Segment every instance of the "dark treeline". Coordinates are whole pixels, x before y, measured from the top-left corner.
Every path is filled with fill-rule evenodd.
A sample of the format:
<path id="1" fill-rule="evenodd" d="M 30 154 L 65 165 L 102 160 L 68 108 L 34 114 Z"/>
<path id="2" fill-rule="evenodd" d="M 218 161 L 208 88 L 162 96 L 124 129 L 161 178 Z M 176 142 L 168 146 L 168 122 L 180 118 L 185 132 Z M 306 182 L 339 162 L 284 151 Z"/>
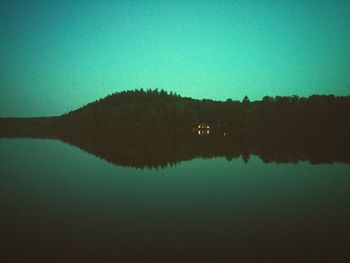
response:
<path id="1" fill-rule="evenodd" d="M 187 98 L 161 90 L 136 90 L 113 94 L 76 110 L 55 118 L 31 119 L 0 119 L 1 128 L 0 135 L 4 137 L 48 137 L 61 139 L 116 164 L 138 167 L 161 167 L 200 156 L 204 157 L 225 156 L 229 159 L 243 156 L 244 160 L 249 160 L 249 154 L 259 155 L 265 162 L 296 162 L 302 160 L 308 160 L 313 163 L 350 162 L 349 148 L 350 144 L 350 97 L 320 96 L 312 96 L 308 98 L 290 97 L 265 97 L 260 101 L 249 101 L 247 96 L 241 101 L 225 100 L 227 101 L 199 100 Z M 198 125 L 205 125 L 207 134 L 199 134 Z"/>
<path id="2" fill-rule="evenodd" d="M 89 127 L 96 127 L 106 129 L 130 130 L 137 129 L 156 129 L 164 127 L 175 130 L 188 130 L 200 123 L 206 123 L 216 128 L 224 128 L 231 132 L 237 133 L 258 134 L 268 136 L 271 132 L 280 133 L 289 133 L 293 130 L 306 136 L 310 134 L 316 135 L 323 134 L 330 136 L 340 136 L 349 131 L 350 103 L 350 97 L 320 96 L 315 95 L 308 98 L 300 98 L 296 96 L 288 97 L 264 97 L 262 101 L 250 102 L 247 96 L 242 102 L 229 99 L 225 102 L 209 100 L 197 100 L 189 98 L 184 98 L 172 93 L 169 94 L 165 91 L 155 89 L 146 91 L 140 90 L 117 93 L 89 104 L 79 109 L 64 115 L 63 117 L 68 126 Z"/>

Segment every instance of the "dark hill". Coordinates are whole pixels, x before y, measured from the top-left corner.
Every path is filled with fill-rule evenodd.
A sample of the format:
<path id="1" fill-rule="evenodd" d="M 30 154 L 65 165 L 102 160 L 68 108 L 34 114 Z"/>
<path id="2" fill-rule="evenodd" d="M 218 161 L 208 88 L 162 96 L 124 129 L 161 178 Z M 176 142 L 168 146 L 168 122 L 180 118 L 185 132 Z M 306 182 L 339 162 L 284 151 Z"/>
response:
<path id="1" fill-rule="evenodd" d="M 129 128 L 138 129 L 150 129 L 162 127 L 166 127 L 178 130 L 183 130 L 190 129 L 198 123 L 204 122 L 210 124 L 215 125 L 229 121 L 228 113 L 229 108 L 234 111 L 238 110 L 240 103 L 238 102 L 223 103 L 210 100 L 197 100 L 189 98 L 185 98 L 175 94 L 163 91 L 153 90 L 145 91 L 142 90 L 138 91 L 127 91 L 110 95 L 105 98 L 86 105 L 79 109 L 62 116 L 71 124 L 79 122 L 79 125 L 89 125 L 93 123 L 100 127 L 119 127 L 119 129 Z"/>
<path id="2" fill-rule="evenodd" d="M 141 90 L 137 91 L 126 91 L 108 96 L 62 116 L 61 119 L 67 128 L 74 127 L 85 127 L 91 129 L 116 129 L 129 132 L 133 130 L 166 128 L 175 131 L 188 131 L 202 122 L 207 124 L 215 130 L 219 129 L 228 133 L 252 135 L 257 136 L 268 136 L 273 134 L 279 137 L 289 137 L 290 133 L 311 136 L 341 137 L 349 133 L 350 105 L 350 97 L 320 96 L 312 96 L 308 98 L 290 97 L 266 97 L 261 101 L 250 102 L 246 96 L 242 102 L 229 100 L 225 102 L 209 100 L 197 100 L 189 98 L 184 98 L 175 94 L 169 94 L 164 91 L 152 90 L 146 91 Z"/>

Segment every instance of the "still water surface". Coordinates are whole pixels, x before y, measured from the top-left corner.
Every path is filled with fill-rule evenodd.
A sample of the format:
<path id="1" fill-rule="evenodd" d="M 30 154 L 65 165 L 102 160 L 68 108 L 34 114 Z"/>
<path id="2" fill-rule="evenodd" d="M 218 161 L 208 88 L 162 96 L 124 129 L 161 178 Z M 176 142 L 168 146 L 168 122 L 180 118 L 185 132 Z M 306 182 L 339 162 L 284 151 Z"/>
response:
<path id="1" fill-rule="evenodd" d="M 125 262 L 148 261 L 160 260 L 164 262 L 195 261 L 229 262 L 233 259 L 238 259 L 242 262 L 293 262 L 321 260 L 331 262 L 345 262 L 349 259 L 350 231 L 350 165 L 341 163 L 312 165 L 305 161 L 295 164 L 266 164 L 254 155 L 247 164 L 240 158 L 229 161 L 224 158 L 196 159 L 163 169 L 138 169 L 116 166 L 74 147 L 59 141 L 38 139 L 0 139 L 0 170 L 1 252 L 2 262 L 24 261 L 71 262 L 77 259 L 94 262 L 101 260 L 121 259 Z"/>

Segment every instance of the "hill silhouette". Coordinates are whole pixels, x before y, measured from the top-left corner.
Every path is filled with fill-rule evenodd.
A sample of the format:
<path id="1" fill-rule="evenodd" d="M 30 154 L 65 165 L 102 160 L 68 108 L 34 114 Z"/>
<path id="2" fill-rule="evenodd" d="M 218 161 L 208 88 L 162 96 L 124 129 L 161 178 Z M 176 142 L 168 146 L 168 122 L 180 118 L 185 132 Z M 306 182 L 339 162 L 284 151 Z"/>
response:
<path id="1" fill-rule="evenodd" d="M 267 162 L 296 162 L 302 160 L 308 160 L 313 163 L 336 162 L 350 162 L 349 145 L 350 123 L 350 96 L 344 97 L 314 95 L 308 98 L 301 98 L 296 96 L 286 97 L 265 97 L 260 101 L 250 101 L 247 95 L 241 102 L 230 99 L 225 101 L 201 100 L 184 97 L 158 89 L 127 91 L 113 94 L 58 117 L 44 118 L 0 118 L 0 137 L 25 137 L 56 138 L 77 146 L 115 164 L 137 167 L 161 167 L 197 157 L 225 156 L 229 159 L 241 156 L 248 161 L 250 153 L 257 155 Z"/>

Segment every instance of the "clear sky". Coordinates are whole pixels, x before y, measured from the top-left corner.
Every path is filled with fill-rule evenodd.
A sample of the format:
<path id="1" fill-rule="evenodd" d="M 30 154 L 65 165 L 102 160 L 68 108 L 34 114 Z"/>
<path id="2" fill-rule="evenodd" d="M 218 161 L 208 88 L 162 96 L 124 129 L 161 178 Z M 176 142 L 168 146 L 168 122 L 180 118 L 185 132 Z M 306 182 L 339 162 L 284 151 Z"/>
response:
<path id="1" fill-rule="evenodd" d="M 25 0 L 0 0 L 0 116 L 38 116 L 59 115 L 114 92 L 130 89 L 155 88 L 174 91 L 184 96 L 222 100 L 229 98 L 240 100 L 247 94 L 252 100 L 259 99 L 266 95 L 293 95 L 306 96 L 318 94 L 350 95 L 350 1 L 299 1 L 295 0 L 271 1 L 175 1 L 131 1 Z"/>

